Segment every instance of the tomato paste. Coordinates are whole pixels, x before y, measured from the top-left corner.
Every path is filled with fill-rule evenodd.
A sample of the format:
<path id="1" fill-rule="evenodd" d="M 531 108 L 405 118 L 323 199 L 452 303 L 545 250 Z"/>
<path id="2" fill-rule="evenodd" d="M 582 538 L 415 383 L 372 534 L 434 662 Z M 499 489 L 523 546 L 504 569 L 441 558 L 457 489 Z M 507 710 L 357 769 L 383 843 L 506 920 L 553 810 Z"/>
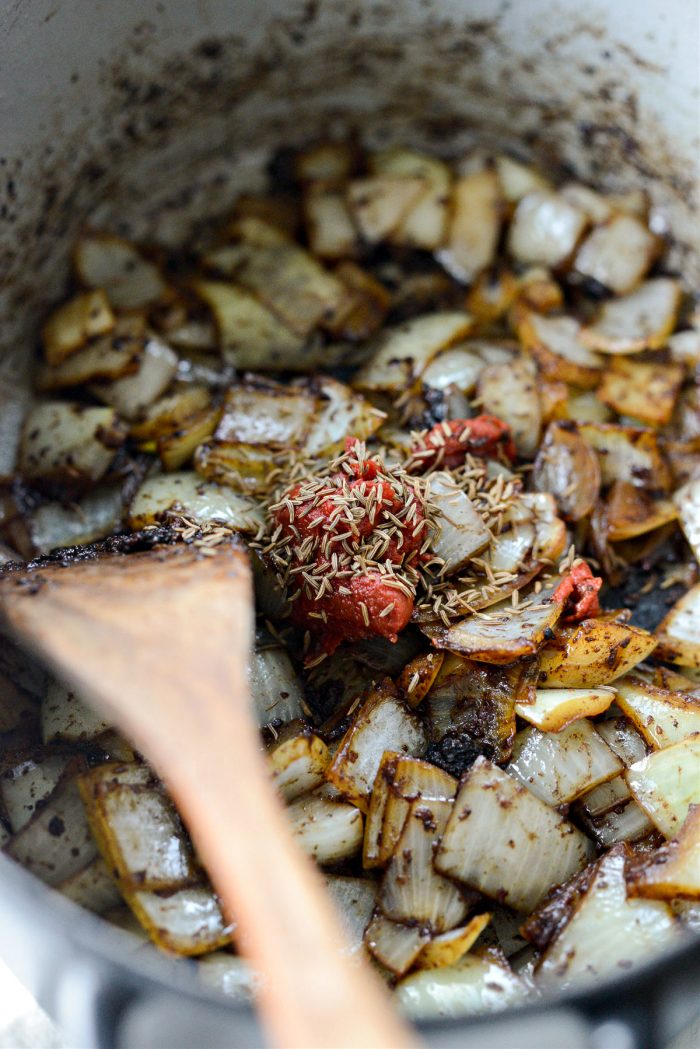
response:
<path id="1" fill-rule="evenodd" d="M 330 655 L 342 640 L 358 640 L 377 635 L 395 641 L 410 619 L 414 606 L 415 588 L 405 579 L 405 569 L 421 562 L 427 537 L 424 507 L 410 479 L 388 470 L 379 459 L 365 456 L 363 445 L 349 437 L 341 469 L 320 481 L 295 483 L 275 505 L 273 518 L 278 528 L 277 548 L 283 547 L 289 560 L 287 588 L 292 605 L 291 619 L 311 632 L 318 648 Z"/>
<path id="2" fill-rule="evenodd" d="M 561 623 L 577 623 L 585 619 L 596 617 L 600 612 L 598 594 L 603 582 L 602 578 L 593 576 L 590 568 L 586 562 L 581 561 L 573 566 L 570 572 L 562 579 L 553 595 L 553 600 L 563 604 Z"/>
<path id="3" fill-rule="evenodd" d="M 467 454 L 487 459 L 499 458 L 502 453 L 512 462 L 517 455 L 509 426 L 497 417 L 485 414 L 469 419 L 455 419 L 437 424 L 415 444 L 411 451 L 410 469 L 416 473 L 439 467 L 454 469 L 464 464 Z"/>

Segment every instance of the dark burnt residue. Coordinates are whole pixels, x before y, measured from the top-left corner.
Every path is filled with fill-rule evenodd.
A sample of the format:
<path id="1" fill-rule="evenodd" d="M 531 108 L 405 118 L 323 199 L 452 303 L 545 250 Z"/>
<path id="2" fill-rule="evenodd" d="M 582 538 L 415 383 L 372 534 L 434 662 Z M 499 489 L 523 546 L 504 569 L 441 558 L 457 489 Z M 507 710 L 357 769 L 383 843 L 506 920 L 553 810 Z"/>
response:
<path id="1" fill-rule="evenodd" d="M 126 534 L 121 534 L 93 543 L 59 549 L 26 562 L 10 562 L 0 567 L 0 581 L 3 577 L 20 573 L 24 576 L 35 571 L 39 573 L 36 578 L 40 581 L 40 570 L 50 565 L 68 566 L 85 561 L 92 561 L 109 554 L 127 554 L 151 550 L 158 546 L 168 545 L 180 540 L 180 535 L 171 525 L 163 525 Z M 32 578 L 21 580 L 27 585 L 32 585 Z"/>

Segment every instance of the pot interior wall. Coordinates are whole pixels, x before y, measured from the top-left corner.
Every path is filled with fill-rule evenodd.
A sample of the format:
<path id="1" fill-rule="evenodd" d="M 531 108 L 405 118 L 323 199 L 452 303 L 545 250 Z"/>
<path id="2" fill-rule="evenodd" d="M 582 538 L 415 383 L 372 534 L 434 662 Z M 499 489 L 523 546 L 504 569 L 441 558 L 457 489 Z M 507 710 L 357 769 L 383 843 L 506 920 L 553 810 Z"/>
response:
<path id="1" fill-rule="evenodd" d="M 689 273 L 688 246 L 697 241 L 692 196 L 697 173 L 698 75 L 695 59 L 697 9 L 683 0 L 642 5 L 625 0 L 600 8 L 550 0 L 440 0 L 396 5 L 348 0 L 305 0 L 281 5 L 259 0 L 147 3 L 125 0 L 118 4 L 37 0 L 31 5 L 7 5 L 0 22 L 1 116 L 5 132 L 0 199 L 3 286 L 0 307 L 5 376 L 20 374 L 32 348 L 43 309 L 64 287 L 69 244 L 86 219 L 128 233 L 171 241 L 185 236 L 191 220 L 227 209 L 239 186 L 252 183 L 271 145 L 303 141 L 325 133 L 358 129 L 370 140 L 409 140 L 453 156 L 480 142 L 532 155 L 551 170 L 572 171 L 609 189 L 646 185 L 665 220 L 680 238 L 673 261 Z"/>

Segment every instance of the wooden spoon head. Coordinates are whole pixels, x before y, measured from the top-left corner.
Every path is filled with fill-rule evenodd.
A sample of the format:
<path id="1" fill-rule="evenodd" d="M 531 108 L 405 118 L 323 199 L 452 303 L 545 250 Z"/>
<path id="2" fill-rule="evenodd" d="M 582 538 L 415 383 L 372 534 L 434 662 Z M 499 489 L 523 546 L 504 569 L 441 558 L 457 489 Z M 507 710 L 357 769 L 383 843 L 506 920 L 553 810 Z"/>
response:
<path id="1" fill-rule="evenodd" d="M 84 689 L 86 694 L 127 732 L 142 740 L 144 720 L 157 720 L 163 732 L 163 717 L 176 718 L 188 696 L 201 705 L 203 696 L 218 688 L 223 695 L 247 698 L 245 670 L 253 636 L 253 607 L 251 573 L 246 552 L 235 541 L 203 549 L 176 543 L 130 554 L 106 554 L 81 560 L 40 564 L 27 570 L 8 572 L 0 581 L 0 608 L 11 628 Z"/>

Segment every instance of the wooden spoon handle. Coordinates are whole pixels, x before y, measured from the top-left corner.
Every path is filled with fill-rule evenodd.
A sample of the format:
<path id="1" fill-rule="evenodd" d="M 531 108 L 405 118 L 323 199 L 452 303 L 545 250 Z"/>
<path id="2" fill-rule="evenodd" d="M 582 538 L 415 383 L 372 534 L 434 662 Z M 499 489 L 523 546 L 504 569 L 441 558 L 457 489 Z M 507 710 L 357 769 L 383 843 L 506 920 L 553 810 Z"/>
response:
<path id="1" fill-rule="evenodd" d="M 133 739 L 165 781 L 187 825 L 229 917 L 237 922 L 236 942 L 263 979 L 258 998 L 263 1020 L 276 1045 L 301 1049 L 397 1049 L 416 1045 L 415 1037 L 392 1010 L 385 992 L 368 966 L 353 964 L 343 949 L 345 938 L 317 871 L 297 847 L 271 782 L 250 708 L 246 668 L 253 626 L 250 572 L 243 553 L 225 546 L 204 560 L 179 547 L 42 570 L 31 581 L 8 578 L 0 587 L 0 602 L 10 623 Z"/>
<path id="2" fill-rule="evenodd" d="M 237 702 L 221 705 L 216 721 L 216 731 L 208 735 L 204 769 L 191 750 L 174 753 L 160 740 L 142 741 L 163 775 L 231 919 L 237 921 L 236 939 L 239 949 L 264 976 L 258 999 L 262 1014 L 277 1045 L 310 1049 L 373 1047 L 385 1049 L 413 1045 L 415 1041 L 393 1013 L 384 992 L 366 966 L 353 965 L 343 949 L 345 939 L 318 874 L 293 841 L 285 816 L 269 785 L 269 775 L 256 740 L 235 715 L 247 691 L 244 679 L 236 683 Z M 194 735 L 199 729 L 193 723 L 190 728 Z"/>

